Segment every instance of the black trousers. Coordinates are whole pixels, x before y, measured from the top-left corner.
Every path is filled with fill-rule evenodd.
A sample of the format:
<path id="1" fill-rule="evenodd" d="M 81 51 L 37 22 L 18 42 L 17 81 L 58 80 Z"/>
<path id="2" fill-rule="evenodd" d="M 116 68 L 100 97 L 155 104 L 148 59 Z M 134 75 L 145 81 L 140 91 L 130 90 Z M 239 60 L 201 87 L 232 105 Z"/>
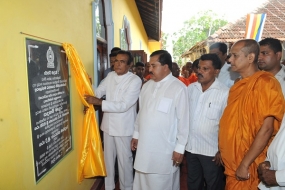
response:
<path id="1" fill-rule="evenodd" d="M 187 180 L 187 184 L 188 190 L 201 190 L 205 189 L 210 190 L 224 190 L 225 186 L 225 178 L 223 172 L 223 167 L 221 166 L 217 166 L 214 161 L 212 161 L 214 157 L 211 157 L 197 154 L 193 154 L 189 152 L 186 152 L 187 167 L 188 173 Z"/>

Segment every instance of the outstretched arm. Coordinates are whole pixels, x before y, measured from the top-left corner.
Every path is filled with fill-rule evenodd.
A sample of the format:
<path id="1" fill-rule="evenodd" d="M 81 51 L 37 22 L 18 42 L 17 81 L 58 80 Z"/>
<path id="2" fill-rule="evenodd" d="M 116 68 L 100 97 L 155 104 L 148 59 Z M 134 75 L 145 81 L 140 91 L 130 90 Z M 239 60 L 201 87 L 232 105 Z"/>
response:
<path id="1" fill-rule="evenodd" d="M 110 112 L 117 113 L 125 112 L 136 103 L 139 95 L 142 81 L 137 77 L 138 78 L 133 78 L 133 77 L 130 79 L 131 81 L 128 87 L 125 91 L 121 92 L 122 94 L 120 100 L 103 100 L 102 103 L 102 111 L 106 112 Z"/>

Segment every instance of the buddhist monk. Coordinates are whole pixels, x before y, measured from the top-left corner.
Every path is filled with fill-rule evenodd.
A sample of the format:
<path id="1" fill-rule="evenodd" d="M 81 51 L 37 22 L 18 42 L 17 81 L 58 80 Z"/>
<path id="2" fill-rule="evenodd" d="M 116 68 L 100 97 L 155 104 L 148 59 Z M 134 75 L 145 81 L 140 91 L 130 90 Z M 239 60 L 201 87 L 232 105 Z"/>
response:
<path id="1" fill-rule="evenodd" d="M 266 156 L 266 150 L 274 136 L 279 129 L 284 112 L 285 104 L 280 84 L 271 73 L 259 70 L 257 64 L 259 52 L 259 45 L 255 40 L 245 39 L 236 42 L 230 50 L 231 54 L 230 60 L 232 70 L 240 73 L 240 78 L 235 83 L 230 90 L 227 106 L 220 121 L 219 140 L 219 148 L 225 168 L 226 180 L 226 190 L 248 190 L 252 189 L 256 190 L 259 182 L 258 180 L 257 167 L 259 163 L 263 162 Z"/>
<path id="2" fill-rule="evenodd" d="M 199 59 L 197 59 L 193 62 L 192 67 L 192 72 L 189 77 L 188 79 L 189 83 L 190 84 L 198 81 L 198 76 L 197 78 L 198 70 Z"/>
<path id="3" fill-rule="evenodd" d="M 172 62 L 172 75 L 178 79 L 182 82 L 183 82 L 187 87 L 190 83 L 188 79 L 181 76 L 179 76 L 180 72 L 180 69 L 177 63 L 176 62 Z"/>

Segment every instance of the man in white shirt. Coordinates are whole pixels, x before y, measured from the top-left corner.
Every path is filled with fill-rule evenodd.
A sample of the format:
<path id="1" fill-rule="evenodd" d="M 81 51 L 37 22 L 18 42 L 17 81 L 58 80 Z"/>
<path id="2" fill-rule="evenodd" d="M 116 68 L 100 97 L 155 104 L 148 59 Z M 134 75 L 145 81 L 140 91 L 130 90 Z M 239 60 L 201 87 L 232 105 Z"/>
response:
<path id="1" fill-rule="evenodd" d="M 218 141 L 219 121 L 227 102 L 229 88 L 222 83 L 216 78 L 221 68 L 221 62 L 219 58 L 216 54 L 205 54 L 201 56 L 198 66 L 198 82 L 192 83 L 188 88 L 190 119 L 190 127 L 187 146 L 186 147 L 186 152 L 188 175 L 187 182 L 188 190 L 192 190 L 203 189 L 204 183 L 204 179 L 208 189 L 224 189 L 225 183 L 223 180 L 224 177 L 223 173 L 223 169 L 221 165 L 220 154 L 218 150 Z"/>
<path id="2" fill-rule="evenodd" d="M 210 46 L 210 53 L 213 53 L 217 54 L 220 59 L 222 63 L 222 65 L 220 71 L 220 72 L 217 77 L 220 82 L 221 82 L 230 88 L 234 83 L 234 82 L 239 76 L 239 74 L 238 73 L 231 70 L 231 65 L 226 62 L 227 56 L 227 45 L 224 43 L 219 42 L 215 43 Z"/>
<path id="3" fill-rule="evenodd" d="M 135 124 L 135 129 L 131 145 L 132 151 L 137 149 L 134 167 L 135 169 L 135 176 L 133 190 L 180 190 L 180 175 L 179 164 L 182 162 L 189 129 L 189 116 L 187 90 L 186 86 L 171 74 L 172 66 L 172 59 L 170 54 L 164 50 L 159 50 L 152 53 L 149 60 L 150 68 L 149 68 L 151 79 L 143 85 L 139 98 L 140 109 Z"/>
<path id="4" fill-rule="evenodd" d="M 133 58 L 130 52 L 121 50 L 117 54 L 114 66 L 114 72 L 109 73 L 105 79 L 103 80 L 95 91 L 96 97 L 86 95 L 85 98 L 88 103 L 101 106 L 104 113 L 101 125 L 101 130 L 103 131 L 104 145 L 104 156 L 107 175 L 105 178 L 105 190 L 113 190 L 115 187 L 114 179 L 115 171 L 114 167 L 116 155 L 118 160 L 119 174 L 120 188 L 126 190 L 132 190 L 133 182 L 133 160 L 132 153 L 130 149 L 130 145 L 134 128 L 134 124 L 137 113 L 136 110 L 136 103 L 139 95 L 142 82 L 139 77 L 128 71 L 133 61 Z M 104 95 L 106 95 L 106 100 L 98 99 Z"/>
<path id="5" fill-rule="evenodd" d="M 260 164 L 258 168 L 258 174 L 259 178 L 262 182 L 259 184 L 258 188 L 261 190 L 285 190 L 285 150 L 284 146 L 285 142 L 285 115 L 284 115 L 280 129 L 274 138 L 269 147 L 267 151 L 267 157 L 266 161 Z"/>
<path id="6" fill-rule="evenodd" d="M 272 73 L 279 82 L 281 86 L 284 97 L 285 97 L 285 67 L 284 65 L 280 63 L 282 56 L 282 47 L 281 43 L 278 39 L 272 38 L 265 38 L 259 42 L 260 48 L 260 53 L 258 59 L 258 65 L 259 69 Z"/>

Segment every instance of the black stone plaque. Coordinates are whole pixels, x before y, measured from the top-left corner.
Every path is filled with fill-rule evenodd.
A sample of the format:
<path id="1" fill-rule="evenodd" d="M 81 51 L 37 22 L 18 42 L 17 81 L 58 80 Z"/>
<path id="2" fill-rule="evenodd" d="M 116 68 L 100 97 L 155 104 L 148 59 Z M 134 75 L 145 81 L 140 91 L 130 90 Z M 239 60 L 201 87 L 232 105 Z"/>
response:
<path id="1" fill-rule="evenodd" d="M 68 63 L 64 49 L 60 46 L 30 39 L 26 39 L 27 64 L 29 92 L 31 125 L 34 159 L 35 178 L 37 182 L 70 151 L 72 150 L 71 119 L 70 110 L 69 85 L 69 76 Z"/>

